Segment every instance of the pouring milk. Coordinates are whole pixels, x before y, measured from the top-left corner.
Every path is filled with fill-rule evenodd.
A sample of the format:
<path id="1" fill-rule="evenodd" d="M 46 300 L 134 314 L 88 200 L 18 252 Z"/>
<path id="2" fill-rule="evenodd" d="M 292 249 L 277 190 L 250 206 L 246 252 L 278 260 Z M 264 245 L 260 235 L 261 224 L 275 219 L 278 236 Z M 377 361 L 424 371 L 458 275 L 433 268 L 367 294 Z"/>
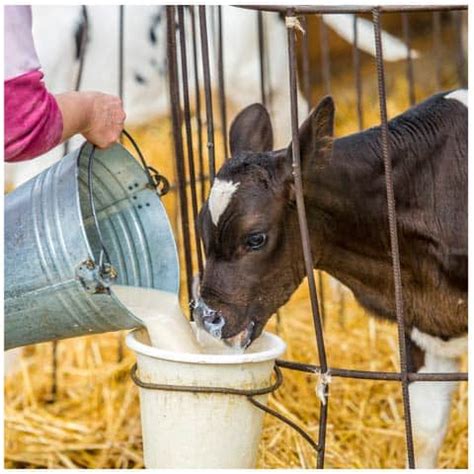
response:
<path id="1" fill-rule="evenodd" d="M 114 285 L 112 289 L 115 295 L 120 301 L 134 316 L 142 321 L 148 332 L 151 345 L 160 349 L 184 353 L 203 353 L 216 354 L 235 353 L 235 349 L 230 348 L 222 342 L 217 340 L 200 329 L 196 329 L 198 338 L 195 334 L 191 325 L 181 310 L 177 294 L 155 289 L 118 285 Z"/>

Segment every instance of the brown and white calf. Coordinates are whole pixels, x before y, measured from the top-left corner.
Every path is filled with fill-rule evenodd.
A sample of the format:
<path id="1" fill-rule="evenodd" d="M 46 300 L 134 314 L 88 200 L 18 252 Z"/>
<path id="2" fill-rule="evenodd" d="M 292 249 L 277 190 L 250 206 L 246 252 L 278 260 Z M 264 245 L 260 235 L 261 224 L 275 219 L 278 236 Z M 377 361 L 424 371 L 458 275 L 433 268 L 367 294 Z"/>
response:
<path id="1" fill-rule="evenodd" d="M 406 322 L 411 371 L 450 372 L 458 370 L 458 358 L 466 351 L 467 342 L 467 90 L 438 94 L 412 108 L 389 122 L 389 144 L 393 168 Z M 295 200 L 291 147 L 273 152 L 272 126 L 267 111 L 258 103 L 243 110 L 235 119 L 230 130 L 231 158 L 219 170 L 208 199 L 200 213 L 199 224 L 207 258 L 194 316 L 208 332 L 232 345 L 247 346 L 260 334 L 266 322 L 279 307 L 286 303 L 305 275 Z M 299 129 L 304 191 L 315 268 L 324 270 L 349 287 L 360 304 L 376 316 L 394 320 L 395 313 L 391 258 L 380 127 L 339 138 L 333 138 L 334 106 L 332 98 L 326 96 Z M 454 383 L 417 382 L 410 385 L 418 467 L 434 467 L 446 429 Z"/>

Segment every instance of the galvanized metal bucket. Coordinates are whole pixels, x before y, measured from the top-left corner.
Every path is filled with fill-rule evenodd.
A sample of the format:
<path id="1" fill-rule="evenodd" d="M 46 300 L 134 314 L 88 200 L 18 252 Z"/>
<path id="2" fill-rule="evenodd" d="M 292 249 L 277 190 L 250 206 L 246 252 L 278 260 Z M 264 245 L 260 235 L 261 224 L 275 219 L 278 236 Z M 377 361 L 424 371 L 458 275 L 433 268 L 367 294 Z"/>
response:
<path id="1" fill-rule="evenodd" d="M 179 267 L 176 245 L 167 216 L 150 175 L 124 147 L 118 144 L 104 151 L 96 149 L 87 143 L 67 156 L 5 197 L 5 349 L 46 341 L 137 327 L 140 323 L 113 294 L 113 284 L 148 287 L 177 293 L 179 286 Z"/>

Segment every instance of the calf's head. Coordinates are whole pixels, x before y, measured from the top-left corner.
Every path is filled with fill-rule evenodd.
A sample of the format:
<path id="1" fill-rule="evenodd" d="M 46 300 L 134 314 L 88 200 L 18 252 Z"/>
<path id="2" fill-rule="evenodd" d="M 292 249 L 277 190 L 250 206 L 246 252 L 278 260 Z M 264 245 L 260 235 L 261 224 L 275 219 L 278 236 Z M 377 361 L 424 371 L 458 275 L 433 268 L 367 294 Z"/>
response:
<path id="1" fill-rule="evenodd" d="M 199 215 L 199 230 L 204 244 L 206 262 L 199 295 L 195 301 L 194 316 L 198 324 L 214 336 L 223 339 L 230 346 L 247 347 L 262 331 L 265 324 L 274 312 L 288 300 L 303 278 L 304 270 L 294 191 L 291 144 L 287 149 L 272 151 L 272 128 L 268 112 L 261 104 L 253 104 L 242 111 L 235 119 L 230 130 L 230 143 L 231 157 L 218 172 L 208 198 Z M 331 97 L 326 97 L 310 115 L 299 131 L 303 177 L 309 168 L 313 170 L 324 164 L 331 153 L 334 113 L 334 105 Z"/>

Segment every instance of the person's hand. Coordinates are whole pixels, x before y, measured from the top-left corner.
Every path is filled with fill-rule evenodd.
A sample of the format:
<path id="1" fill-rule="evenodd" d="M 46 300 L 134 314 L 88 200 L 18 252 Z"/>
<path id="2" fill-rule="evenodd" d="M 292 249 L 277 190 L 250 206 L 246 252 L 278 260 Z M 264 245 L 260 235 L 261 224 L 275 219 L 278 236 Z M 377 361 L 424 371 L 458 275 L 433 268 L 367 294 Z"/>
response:
<path id="1" fill-rule="evenodd" d="M 99 148 L 106 148 L 118 141 L 124 126 L 126 115 L 123 109 L 122 102 L 118 97 L 98 92 L 86 92 L 89 103 L 89 111 L 85 127 L 81 132 L 84 137 Z"/>
<path id="2" fill-rule="evenodd" d="M 66 140 L 78 133 L 82 134 L 88 141 L 100 148 L 106 148 L 117 142 L 123 129 L 124 123 L 126 116 L 120 98 L 99 92 L 67 92 L 55 96 L 63 118 L 63 130 L 61 142 Z"/>

